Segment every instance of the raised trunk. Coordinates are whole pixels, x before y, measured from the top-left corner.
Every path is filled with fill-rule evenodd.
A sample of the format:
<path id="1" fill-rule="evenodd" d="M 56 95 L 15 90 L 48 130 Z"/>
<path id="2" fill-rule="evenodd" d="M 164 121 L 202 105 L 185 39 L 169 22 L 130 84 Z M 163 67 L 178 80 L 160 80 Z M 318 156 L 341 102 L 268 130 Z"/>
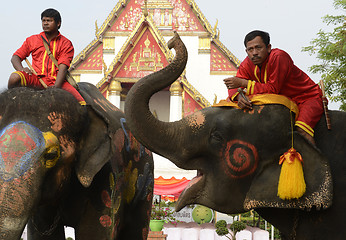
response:
<path id="1" fill-rule="evenodd" d="M 185 68 L 187 61 L 187 51 L 185 46 L 176 32 L 173 37 L 168 43 L 168 48 L 174 48 L 176 52 L 176 55 L 172 62 L 165 68 L 157 72 L 151 74 L 141 79 L 132 87 L 127 96 L 125 106 L 125 112 L 127 124 L 136 138 L 149 149 L 168 158 L 178 165 L 179 167 L 182 156 L 177 157 L 175 153 L 179 150 L 179 153 L 184 152 L 182 149 L 184 131 L 188 130 L 186 124 L 182 123 L 184 121 L 171 122 L 173 123 L 159 121 L 159 120 L 155 118 L 149 109 L 149 100 L 153 94 L 168 86 L 176 80 L 181 75 Z"/>

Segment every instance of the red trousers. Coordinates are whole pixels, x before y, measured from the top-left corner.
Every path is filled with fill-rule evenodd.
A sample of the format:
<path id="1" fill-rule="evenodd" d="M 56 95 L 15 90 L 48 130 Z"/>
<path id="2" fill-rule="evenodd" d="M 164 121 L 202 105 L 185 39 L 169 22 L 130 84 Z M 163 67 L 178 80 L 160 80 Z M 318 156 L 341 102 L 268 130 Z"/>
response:
<path id="1" fill-rule="evenodd" d="M 323 107 L 323 103 L 321 97 L 317 96 L 316 97 L 316 98 L 309 99 L 299 104 L 297 104 L 299 109 L 299 114 L 297 119 L 295 125 L 301 128 L 306 132 L 313 137 L 314 136 L 314 132 L 313 128 L 315 127 L 317 123 L 320 119 L 324 111 Z"/>
<path id="2" fill-rule="evenodd" d="M 16 73 L 20 76 L 21 80 L 21 86 L 31 86 L 40 88 L 44 88 L 43 87 L 39 80 L 37 75 L 31 74 L 33 75 L 30 75 L 23 71 L 17 71 L 14 73 Z M 64 81 L 61 88 L 67 91 L 73 95 L 81 105 L 86 105 L 86 103 L 84 99 L 76 89 L 70 84 L 66 81 Z M 53 86 L 55 83 L 55 79 L 44 77 L 40 78 L 45 82 L 47 86 Z"/>

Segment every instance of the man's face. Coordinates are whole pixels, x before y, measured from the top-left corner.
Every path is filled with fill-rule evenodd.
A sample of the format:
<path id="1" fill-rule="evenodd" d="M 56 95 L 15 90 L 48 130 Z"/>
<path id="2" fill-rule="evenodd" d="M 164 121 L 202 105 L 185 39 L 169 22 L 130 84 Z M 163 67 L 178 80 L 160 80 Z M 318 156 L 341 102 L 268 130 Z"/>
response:
<path id="1" fill-rule="evenodd" d="M 261 66 L 268 56 L 271 50 L 271 46 L 270 43 L 267 47 L 260 36 L 256 36 L 253 40 L 247 42 L 246 47 L 246 51 L 248 56 L 252 62 L 256 65 Z"/>
<path id="2" fill-rule="evenodd" d="M 60 25 L 60 23 L 56 23 L 54 19 L 55 18 L 49 17 L 43 17 L 42 20 L 42 25 L 43 31 L 49 33 L 53 32 L 58 31 L 58 29 Z"/>

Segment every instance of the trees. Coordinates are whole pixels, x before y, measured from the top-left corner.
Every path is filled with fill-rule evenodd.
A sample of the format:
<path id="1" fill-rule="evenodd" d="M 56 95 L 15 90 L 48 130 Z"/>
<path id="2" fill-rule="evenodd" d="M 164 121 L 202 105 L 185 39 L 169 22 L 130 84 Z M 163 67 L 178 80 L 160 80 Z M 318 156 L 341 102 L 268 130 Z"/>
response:
<path id="1" fill-rule="evenodd" d="M 320 63 L 310 67 L 310 71 L 313 73 L 320 73 L 321 77 L 324 81 L 326 89 L 326 93 L 332 101 L 341 101 L 340 110 L 346 111 L 346 15 L 335 16 L 327 15 L 323 17 L 323 21 L 328 25 L 334 25 L 335 27 L 332 32 L 327 32 L 320 30 L 317 35 L 317 37 L 310 42 L 313 45 L 303 48 L 303 51 L 307 52 L 311 55 L 317 55 L 317 57 L 320 61 Z M 346 10 L 346 0 L 334 0 L 334 7 L 337 9 Z"/>

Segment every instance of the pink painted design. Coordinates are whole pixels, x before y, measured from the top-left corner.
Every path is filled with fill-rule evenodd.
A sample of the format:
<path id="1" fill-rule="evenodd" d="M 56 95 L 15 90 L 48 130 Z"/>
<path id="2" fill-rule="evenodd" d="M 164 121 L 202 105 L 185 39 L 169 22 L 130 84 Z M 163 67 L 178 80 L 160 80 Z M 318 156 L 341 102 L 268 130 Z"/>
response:
<path id="1" fill-rule="evenodd" d="M 252 174 L 257 169 L 258 163 L 258 154 L 256 148 L 252 144 L 239 140 L 232 140 L 227 143 L 225 149 L 221 153 L 221 159 L 223 159 L 223 163 L 226 174 L 232 178 L 242 178 Z"/>
<path id="2" fill-rule="evenodd" d="M 99 220 L 100 224 L 104 227 L 110 227 L 112 224 L 112 218 L 111 220 L 110 216 L 106 215 L 104 215 L 100 217 Z"/>
<path id="3" fill-rule="evenodd" d="M 106 207 L 111 208 L 111 200 L 110 196 L 108 192 L 104 190 L 103 192 L 102 190 L 102 200 Z"/>
<path id="4" fill-rule="evenodd" d="M 56 132 L 59 132 L 63 127 L 62 114 L 58 114 L 55 112 L 51 112 L 48 117 L 48 119 L 51 123 L 52 124 L 51 129 Z"/>
<path id="5" fill-rule="evenodd" d="M 29 170 L 34 164 L 37 159 L 38 155 L 43 151 L 44 145 L 44 140 L 41 132 L 36 128 L 24 122 L 19 121 L 11 124 L 5 128 L 0 132 L 0 178 L 6 181 L 10 181 L 21 176 Z"/>

